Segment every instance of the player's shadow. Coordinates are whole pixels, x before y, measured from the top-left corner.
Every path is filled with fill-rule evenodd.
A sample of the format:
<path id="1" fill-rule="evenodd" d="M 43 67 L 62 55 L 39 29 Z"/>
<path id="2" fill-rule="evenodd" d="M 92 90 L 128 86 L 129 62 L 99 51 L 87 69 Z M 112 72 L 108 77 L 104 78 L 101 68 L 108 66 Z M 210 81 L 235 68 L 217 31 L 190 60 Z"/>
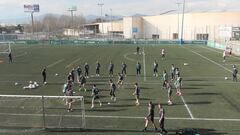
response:
<path id="1" fill-rule="evenodd" d="M 180 135 L 182 133 L 184 135 L 193 135 L 197 134 L 204 135 L 223 135 L 228 133 L 218 131 L 214 129 L 210 129 L 196 128 L 186 128 L 184 129 L 176 130 L 170 133 L 167 134 L 170 135 L 177 135 L 175 134 Z"/>
<path id="2" fill-rule="evenodd" d="M 204 92 L 206 93 L 190 93 L 187 95 L 200 95 L 201 96 L 202 95 L 204 96 L 207 95 L 205 96 L 210 95 L 222 95 L 219 93 L 208 93 Z"/>
<path id="3" fill-rule="evenodd" d="M 133 98 L 129 98 L 131 99 L 121 99 L 121 101 L 135 101 L 137 99 Z M 147 101 L 145 100 L 149 101 L 152 99 L 148 98 L 140 98 L 140 100 L 144 100 Z"/>
<path id="4" fill-rule="evenodd" d="M 187 102 L 187 104 L 192 104 L 197 105 L 200 104 L 198 105 L 205 104 L 211 104 L 213 102 L 207 101 L 197 101 L 195 102 Z"/>
<path id="5" fill-rule="evenodd" d="M 191 89 L 189 90 L 194 89 L 203 89 L 199 87 L 182 87 L 182 89 Z"/>
<path id="6" fill-rule="evenodd" d="M 217 85 L 209 84 L 190 84 L 187 86 L 215 86 Z"/>
<path id="7" fill-rule="evenodd" d="M 85 111 L 90 112 L 95 112 L 93 111 L 98 112 L 113 112 L 124 111 L 128 109 L 122 109 L 124 108 L 119 109 L 115 109 L 105 108 L 96 108 L 98 107 L 91 109 L 85 109 Z"/>
<path id="8" fill-rule="evenodd" d="M 184 81 L 194 82 L 194 81 L 198 82 L 199 81 L 209 81 L 205 79 L 184 79 Z"/>

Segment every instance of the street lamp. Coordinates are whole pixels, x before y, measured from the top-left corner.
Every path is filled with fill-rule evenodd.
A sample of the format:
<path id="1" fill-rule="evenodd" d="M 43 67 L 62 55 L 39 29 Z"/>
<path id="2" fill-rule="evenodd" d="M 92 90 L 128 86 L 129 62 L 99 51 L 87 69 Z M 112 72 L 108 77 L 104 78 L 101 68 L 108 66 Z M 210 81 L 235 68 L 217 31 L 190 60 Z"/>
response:
<path id="1" fill-rule="evenodd" d="M 101 10 L 101 19 L 102 29 L 102 33 L 104 33 L 103 28 L 103 21 L 102 12 L 102 8 L 104 4 L 105 3 L 99 3 L 96 5 L 100 6 Z"/>

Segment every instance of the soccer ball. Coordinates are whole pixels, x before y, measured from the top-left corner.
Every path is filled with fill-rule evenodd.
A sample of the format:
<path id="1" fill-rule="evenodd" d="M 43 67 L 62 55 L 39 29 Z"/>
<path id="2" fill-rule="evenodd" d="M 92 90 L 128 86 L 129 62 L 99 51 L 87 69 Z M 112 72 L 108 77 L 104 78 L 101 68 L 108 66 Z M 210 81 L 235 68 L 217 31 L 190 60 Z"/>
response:
<path id="1" fill-rule="evenodd" d="M 189 64 L 188 63 L 184 63 L 184 66 L 188 66 Z"/>
<path id="2" fill-rule="evenodd" d="M 228 80 L 228 77 L 223 78 L 226 80 Z"/>
<path id="3" fill-rule="evenodd" d="M 108 102 L 108 106 L 109 105 L 112 103 Z"/>
<path id="4" fill-rule="evenodd" d="M 55 76 L 58 76 L 58 73 L 56 73 Z"/>
<path id="5" fill-rule="evenodd" d="M 173 104 L 172 101 L 169 100 L 168 103 L 168 105 L 172 105 Z"/>
<path id="6" fill-rule="evenodd" d="M 15 82 L 15 86 L 19 85 L 18 84 L 18 82 Z"/>

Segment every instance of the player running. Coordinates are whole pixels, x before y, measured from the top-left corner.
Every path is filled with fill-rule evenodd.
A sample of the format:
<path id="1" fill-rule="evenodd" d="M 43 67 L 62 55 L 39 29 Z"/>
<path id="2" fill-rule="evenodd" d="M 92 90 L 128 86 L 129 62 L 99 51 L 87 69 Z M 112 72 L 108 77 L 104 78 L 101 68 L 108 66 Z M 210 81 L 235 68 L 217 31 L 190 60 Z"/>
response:
<path id="1" fill-rule="evenodd" d="M 153 103 L 151 102 L 153 101 L 149 101 L 148 106 L 148 114 L 145 118 L 145 126 L 143 130 L 144 131 L 146 131 L 148 126 L 149 120 L 151 122 L 156 132 L 157 130 L 157 128 L 154 122 L 154 111 L 155 107 Z"/>
<path id="2" fill-rule="evenodd" d="M 10 51 L 8 55 L 9 61 L 9 63 L 13 63 L 12 53 Z"/>
<path id="3" fill-rule="evenodd" d="M 77 80 L 79 80 L 81 75 L 82 75 L 82 70 L 79 65 L 76 70 L 77 72 Z"/>
<path id="4" fill-rule="evenodd" d="M 165 82 L 168 82 L 168 75 L 165 69 L 163 72 L 163 77 L 162 75 L 163 82 L 162 89 L 166 88 Z"/>
<path id="5" fill-rule="evenodd" d="M 89 73 L 90 65 L 89 67 L 88 63 L 85 63 L 84 67 L 85 69 L 85 74 L 86 78 L 89 78 Z"/>
<path id="6" fill-rule="evenodd" d="M 140 62 L 137 62 L 136 67 L 137 75 L 138 77 L 141 73 L 141 66 Z"/>
<path id="7" fill-rule="evenodd" d="M 182 79 L 179 75 L 176 79 L 175 83 L 174 84 L 176 88 L 177 92 L 176 91 L 176 95 L 181 96 L 182 95 L 181 92 L 181 87 Z"/>
<path id="8" fill-rule="evenodd" d="M 160 129 L 161 131 L 159 132 L 167 134 L 167 132 L 164 127 L 165 121 L 165 110 L 159 102 L 158 106 L 159 110 L 159 123 Z"/>
<path id="9" fill-rule="evenodd" d="M 180 70 L 181 69 L 177 68 L 175 70 L 175 79 L 177 79 L 177 77 L 180 77 Z"/>
<path id="10" fill-rule="evenodd" d="M 94 108 L 94 101 L 97 100 L 98 100 L 98 101 L 100 105 L 101 108 L 102 104 L 100 100 L 99 91 L 99 90 L 94 83 L 92 90 L 92 104 L 91 108 Z"/>
<path id="11" fill-rule="evenodd" d="M 225 49 L 223 52 L 223 62 L 225 62 L 226 58 L 226 53 L 227 53 Z"/>
<path id="12" fill-rule="evenodd" d="M 74 83 L 75 79 L 75 69 L 73 68 L 70 73 L 71 75 L 72 82 Z"/>
<path id="13" fill-rule="evenodd" d="M 138 83 L 135 83 L 134 86 L 135 91 L 134 91 L 133 95 L 135 95 L 136 102 L 135 103 L 138 107 L 140 104 L 139 99 L 140 101 L 140 86 L 139 88 Z"/>
<path id="14" fill-rule="evenodd" d="M 172 99 L 172 87 L 170 83 L 171 82 L 165 81 L 165 85 L 168 93 L 168 105 L 172 105 L 173 104 Z"/>
<path id="15" fill-rule="evenodd" d="M 127 64 L 124 62 L 122 62 L 122 69 L 121 73 L 125 75 L 126 78 L 127 72 L 126 74 Z"/>
<path id="16" fill-rule="evenodd" d="M 46 85 L 47 84 L 46 79 L 47 75 L 46 71 L 46 67 L 44 67 L 41 73 L 43 78 L 43 84 Z"/>
<path id="17" fill-rule="evenodd" d="M 109 72 L 109 77 L 113 77 L 113 73 L 114 65 L 111 60 L 108 68 Z"/>
<path id="18" fill-rule="evenodd" d="M 67 96 L 73 96 L 73 83 L 70 81 L 69 81 L 67 86 L 67 90 L 65 94 Z M 72 111 L 71 112 L 73 111 L 72 107 L 72 103 L 75 101 L 71 98 L 67 98 L 66 100 L 67 110 L 68 112 Z"/>
<path id="19" fill-rule="evenodd" d="M 233 72 L 232 70 L 233 76 L 233 81 L 236 82 L 237 82 L 237 78 L 238 70 L 236 66 L 237 65 L 233 65 Z"/>
<path id="20" fill-rule="evenodd" d="M 116 89 L 116 86 L 112 80 L 112 79 L 109 80 L 110 86 L 110 92 L 111 100 L 112 100 L 116 101 L 116 97 L 115 93 Z"/>
<path id="21" fill-rule="evenodd" d="M 165 57 L 165 49 L 162 49 L 161 52 L 161 56 L 163 60 Z"/>
<path id="22" fill-rule="evenodd" d="M 96 76 L 100 76 L 100 68 L 101 66 L 99 62 L 97 60 L 96 65 Z"/>
<path id="23" fill-rule="evenodd" d="M 158 77 L 158 62 L 157 64 L 156 59 L 153 64 L 153 75 L 154 77 Z"/>
<path id="24" fill-rule="evenodd" d="M 79 91 L 81 91 L 83 89 L 86 93 L 87 89 L 85 87 L 86 81 L 86 77 L 83 75 L 82 75 L 79 80 L 79 84 L 80 82 L 79 87 L 80 85 Z"/>
<path id="25" fill-rule="evenodd" d="M 175 75 L 176 69 L 173 63 L 171 66 L 170 72 L 171 74 L 171 80 L 173 81 L 175 79 Z"/>
<path id="26" fill-rule="evenodd" d="M 118 80 L 117 83 L 119 89 L 123 84 L 124 77 L 123 74 L 118 73 Z"/>
<path id="27" fill-rule="evenodd" d="M 138 45 L 136 49 L 137 52 L 136 52 L 139 56 L 140 52 L 140 47 Z"/>

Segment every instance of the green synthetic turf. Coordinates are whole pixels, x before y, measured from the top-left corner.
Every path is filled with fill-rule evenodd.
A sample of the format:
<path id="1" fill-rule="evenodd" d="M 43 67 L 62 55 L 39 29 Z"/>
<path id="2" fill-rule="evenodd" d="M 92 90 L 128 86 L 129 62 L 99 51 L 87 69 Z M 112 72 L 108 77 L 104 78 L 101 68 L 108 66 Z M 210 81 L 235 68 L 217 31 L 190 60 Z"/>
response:
<path id="1" fill-rule="evenodd" d="M 180 118 L 175 120 L 169 119 L 166 120 L 166 128 L 170 133 L 174 134 L 175 130 L 182 128 L 193 128 L 197 129 L 203 134 L 230 134 L 234 135 L 240 133 L 240 121 L 236 122 L 231 121 L 181 120 L 181 118 L 190 118 L 189 113 L 180 97 L 175 96 L 175 88 L 174 93 L 173 106 L 167 106 L 167 94 L 166 90 L 162 90 L 162 81 L 160 77 L 153 77 L 153 63 L 156 59 L 159 64 L 159 72 L 161 75 L 165 68 L 169 74 L 171 64 L 175 64 L 180 70 L 183 80 L 183 86 L 182 93 L 187 105 L 195 118 L 226 119 L 240 119 L 240 84 L 231 82 L 231 72 L 233 64 L 239 64 L 240 57 L 228 57 L 225 63 L 222 62 L 222 51 L 217 50 L 204 46 L 193 45 L 183 46 L 172 45 L 160 46 L 145 45 L 140 47 L 145 53 L 145 60 L 146 76 L 144 76 L 144 68 L 143 55 L 135 55 L 136 47 L 132 45 L 82 46 L 74 46 L 70 45 L 62 46 L 38 45 L 37 46 L 13 45 L 12 47 L 14 64 L 8 64 L 7 55 L 0 54 L 0 58 L 5 63 L 0 63 L 0 94 L 21 95 L 51 95 L 62 96 L 62 86 L 66 81 L 68 72 L 73 68 L 79 65 L 83 68 L 84 63 L 88 62 L 90 66 L 90 74 L 95 76 L 95 64 L 98 59 L 101 65 L 101 70 L 100 77 L 90 77 L 87 81 L 86 88 L 90 91 L 84 92 L 79 92 L 77 84 L 75 85 L 76 95 L 81 95 L 85 97 L 85 103 L 86 115 L 95 116 L 109 116 L 111 117 L 98 118 L 86 117 L 87 131 L 83 132 L 48 132 L 44 131 L 36 132 L 19 132 L 18 134 L 34 134 L 48 135 L 67 134 L 71 135 L 80 134 L 131 134 L 135 135 L 142 134 L 158 134 L 154 132 L 149 132 L 145 133 L 139 132 L 144 127 L 144 119 L 135 117 L 144 117 L 147 113 L 147 102 L 151 100 L 155 103 L 161 102 L 166 110 L 166 117 L 171 118 Z M 117 81 L 116 74 L 120 71 L 123 60 L 128 66 L 127 71 L 128 75 L 125 79 L 123 88 L 116 90 L 117 99 L 117 103 L 106 104 L 110 101 L 108 79 L 108 67 L 110 60 L 115 64 L 113 81 Z M 103 106 L 99 107 L 98 102 L 95 109 L 90 109 L 91 105 L 91 88 L 95 82 L 100 90 Z M 0 113 L 4 113 L 8 112 L 15 113 L 42 113 L 29 110 L 15 110 L 11 107 L 12 103 L 8 106 L 7 102 L 0 102 Z M 0 115 L 2 124 L 10 122 L 17 123 L 28 122 L 27 116 L 23 116 L 14 118 L 13 116 Z M 52 106 L 57 105 L 59 109 L 49 109 L 47 113 L 52 114 L 71 115 L 71 113 L 67 113 L 65 109 L 64 103 L 53 103 Z M 135 100 L 133 95 L 134 89 L 133 83 L 138 82 L 141 88 L 141 95 L 140 106 L 135 106 Z M 34 90 L 23 90 L 22 87 L 28 84 L 29 81 L 37 81 L 41 86 Z M 81 118 L 67 118 L 63 117 L 60 124 L 66 124 L 80 123 Z M 47 66 L 47 85 L 43 87 L 42 82 L 41 71 L 44 66 Z M 136 76 L 135 66 L 138 60 L 142 64 L 141 77 Z M 51 124 L 59 124 L 58 118 L 50 118 L 46 121 Z M 33 118 L 30 123 L 37 123 L 41 121 L 40 117 L 28 116 Z M 166 57 L 163 61 L 161 57 L 161 50 L 163 47 L 166 52 Z M 25 104 L 31 106 L 40 106 L 37 101 Z M 114 116 L 131 117 L 129 118 L 110 118 Z M 148 130 L 153 130 L 150 124 Z M 15 81 L 19 83 L 17 86 L 14 85 Z M 156 106 L 155 110 L 157 115 L 158 109 Z M 184 67 L 184 63 L 190 64 Z M 73 116 L 78 112 L 72 112 Z M 227 80 L 223 79 L 226 77 L 230 78 Z M 58 106 L 62 104 L 62 108 Z M 60 75 L 55 76 L 56 73 Z"/>

